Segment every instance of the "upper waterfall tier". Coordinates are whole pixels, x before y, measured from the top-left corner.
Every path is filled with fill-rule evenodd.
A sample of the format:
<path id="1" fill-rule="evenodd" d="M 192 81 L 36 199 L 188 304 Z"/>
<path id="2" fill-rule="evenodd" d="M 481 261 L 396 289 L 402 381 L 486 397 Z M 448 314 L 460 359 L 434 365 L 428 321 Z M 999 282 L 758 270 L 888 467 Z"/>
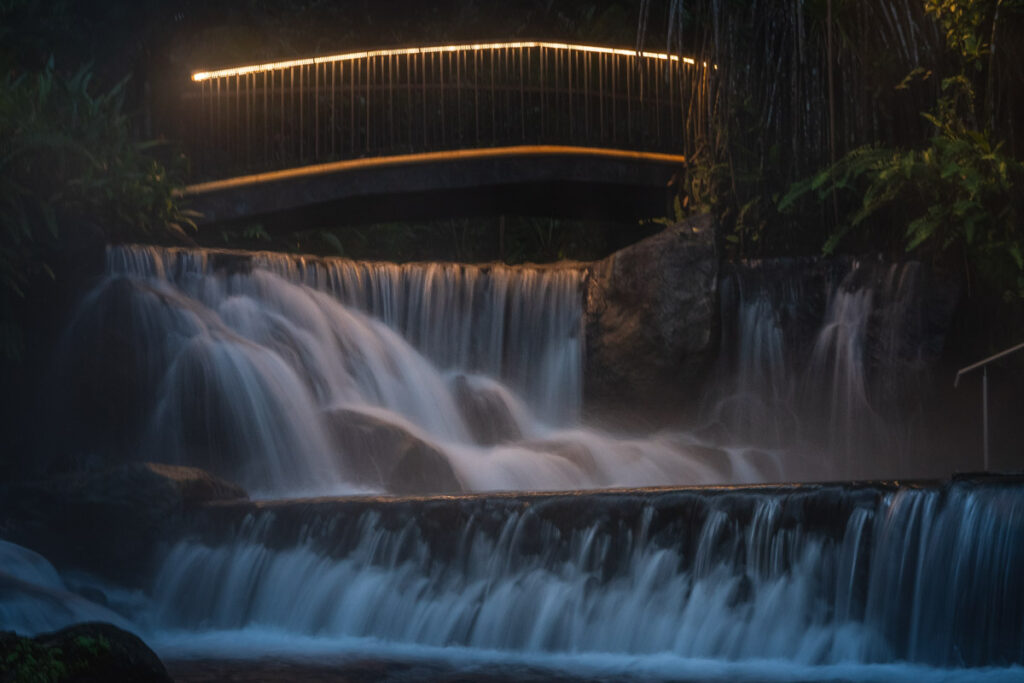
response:
<path id="1" fill-rule="evenodd" d="M 340 302 L 388 325 L 440 369 L 484 374 L 510 385 L 544 419 L 564 424 L 578 416 L 582 394 L 581 285 L 584 270 L 574 267 L 508 267 L 497 263 L 477 266 L 451 263 L 411 263 L 403 265 L 336 258 L 322 259 L 268 252 L 255 253 L 139 247 L 111 247 L 108 252 L 108 273 L 165 279 L 212 307 L 233 296 L 278 295 L 249 279 L 253 268 L 269 271 L 290 282 L 330 294 Z"/>
<path id="2" fill-rule="evenodd" d="M 102 438 L 93 448 L 110 448 L 110 434 L 122 435 L 124 457 L 202 466 L 266 495 L 352 492 L 443 493 L 476 490 L 541 490 L 636 485 L 761 481 L 778 467 L 774 456 L 745 450 L 714 451 L 684 433 L 625 439 L 578 425 L 582 377 L 583 267 L 373 263 L 261 253 L 145 247 L 110 247 L 107 277 L 86 297 L 69 332 L 68 374 L 87 372 L 76 384 L 86 391 L 74 413 Z"/>

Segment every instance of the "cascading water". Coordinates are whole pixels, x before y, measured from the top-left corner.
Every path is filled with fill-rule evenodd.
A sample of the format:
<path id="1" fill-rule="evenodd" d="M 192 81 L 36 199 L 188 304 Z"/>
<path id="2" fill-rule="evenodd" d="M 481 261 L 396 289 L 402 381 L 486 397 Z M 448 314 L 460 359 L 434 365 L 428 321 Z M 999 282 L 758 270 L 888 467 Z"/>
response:
<path id="1" fill-rule="evenodd" d="M 108 275 L 86 299 L 68 337 L 76 342 L 67 354 L 72 364 L 114 368 L 96 381 L 116 383 L 108 392 L 138 416 L 138 435 L 127 444 L 148 459 L 210 468 L 265 494 L 342 493 L 360 490 L 411 493 L 523 489 L 542 490 L 644 485 L 758 481 L 778 471 L 774 458 L 722 450 L 710 457 L 693 436 L 679 433 L 627 441 L 576 424 L 582 394 L 581 269 L 573 267 L 466 266 L 453 264 L 397 265 L 259 254 L 118 246 L 108 251 Z M 125 432 L 124 416 L 114 425 L 99 423 L 104 430 Z"/>
<path id="2" fill-rule="evenodd" d="M 1019 481 L 962 480 L 943 486 L 736 488 L 414 498 L 349 498 L 224 504 L 193 509 L 157 564 L 145 596 L 105 586 L 121 617 L 73 593 L 45 561 L 26 550 L 1 544 L 0 621 L 31 633 L 81 618 L 124 619 L 168 658 L 367 655 L 467 662 L 524 662 L 604 678 L 679 678 L 705 680 L 1024 680 L 1024 545 L 1024 502 Z M 581 425 L 581 269 L 428 264 L 403 266 L 237 252 L 121 247 L 108 250 L 108 274 L 87 298 L 72 325 L 66 357 L 89 386 L 106 382 L 105 401 L 97 401 L 98 431 L 121 430 L 120 442 L 85 439 L 90 448 L 119 448 L 134 457 L 197 464 L 234 476 L 264 495 L 363 492 L 415 493 L 737 482 L 789 476 L 794 447 L 819 444 L 817 473 L 849 473 L 819 455 L 834 448 L 843 458 L 865 443 L 850 440 L 860 430 L 885 441 L 895 433 L 884 415 L 930 352 L 915 340 L 932 338 L 911 302 L 921 274 L 914 268 L 856 264 L 839 275 L 825 269 L 809 279 L 734 276 L 723 283 L 724 364 L 709 413 L 722 428 L 712 442 L 680 431 L 626 440 Z M 778 456 L 747 449 L 757 443 Z"/>
<path id="3" fill-rule="evenodd" d="M 1017 579 L 1024 570 L 1024 503 L 1018 486 L 964 482 L 943 489 L 853 490 L 841 488 L 673 493 L 611 497 L 586 503 L 558 497 L 522 501 L 474 499 L 448 502 L 449 510 L 426 506 L 395 511 L 383 505 L 320 504 L 299 511 L 267 507 L 232 517 L 215 510 L 206 514 L 200 535 L 172 548 L 155 583 L 150 629 L 171 646 L 187 650 L 220 632 L 217 642 L 258 642 L 266 629 L 274 629 L 279 646 L 289 640 L 354 638 L 439 648 L 456 647 L 534 654 L 595 653 L 641 658 L 657 655 L 680 660 L 775 660 L 803 666 L 873 665 L 901 661 L 934 667 L 1024 664 L 1024 589 Z"/>
<path id="4" fill-rule="evenodd" d="M 729 440 L 759 444 L 784 450 L 790 476 L 813 478 L 869 478 L 943 475 L 948 469 L 912 457 L 921 426 L 917 420 L 927 370 L 938 357 L 955 298 L 941 284 L 930 280 L 919 263 L 891 264 L 856 260 L 847 265 L 804 261 L 778 261 L 738 266 L 722 283 L 723 346 L 715 388 L 709 393 L 705 412 L 711 421 L 722 426 Z"/>

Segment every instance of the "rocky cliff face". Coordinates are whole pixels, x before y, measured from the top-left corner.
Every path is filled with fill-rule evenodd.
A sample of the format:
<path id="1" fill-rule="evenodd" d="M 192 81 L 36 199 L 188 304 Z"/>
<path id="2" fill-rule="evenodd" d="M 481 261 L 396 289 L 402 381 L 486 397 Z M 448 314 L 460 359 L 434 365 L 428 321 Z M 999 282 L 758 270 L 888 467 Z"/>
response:
<path id="1" fill-rule="evenodd" d="M 718 331 L 718 259 L 715 253 L 712 216 L 704 215 L 685 221 L 590 265 L 585 289 L 585 401 L 590 405 L 625 404 L 647 409 L 668 402 L 678 405 L 695 399 L 701 382 L 714 358 Z"/>

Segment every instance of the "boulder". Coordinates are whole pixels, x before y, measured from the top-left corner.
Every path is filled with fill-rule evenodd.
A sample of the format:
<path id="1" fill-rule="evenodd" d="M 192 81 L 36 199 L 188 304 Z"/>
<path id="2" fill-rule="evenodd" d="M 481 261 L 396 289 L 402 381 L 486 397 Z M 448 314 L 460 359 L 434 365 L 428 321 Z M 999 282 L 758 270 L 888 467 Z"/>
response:
<path id="1" fill-rule="evenodd" d="M 159 658 L 140 638 L 127 631 L 103 622 L 88 622 L 74 625 L 56 632 L 27 638 L 10 633 L 0 633 L 0 682 L 15 681 L 48 681 L 56 683 L 170 683 L 171 679 Z"/>
<path id="2" fill-rule="evenodd" d="M 607 403 L 630 404 L 641 410 L 694 400 L 715 356 L 718 327 L 718 262 L 714 245 L 712 216 L 702 215 L 673 226 L 660 233 L 617 252 L 588 268 L 585 304 L 585 392 L 588 403 L 599 405 Z"/>
<path id="3" fill-rule="evenodd" d="M 205 502 L 247 497 L 245 491 L 200 469 L 147 463 L 135 463 L 82 474 L 65 476 L 42 481 L 14 483 L 0 488 L 0 537 L 36 551 L 46 557 L 60 569 L 78 569 L 136 586 L 148 574 L 156 550 L 174 529 L 174 525 L 186 507 Z"/>
<path id="4" fill-rule="evenodd" d="M 524 436 L 505 398 L 497 387 L 484 384 L 474 383 L 464 375 L 457 375 L 452 382 L 452 390 L 461 413 L 475 441 L 482 445 L 494 445 L 518 440 Z"/>
<path id="5" fill-rule="evenodd" d="M 463 488 L 444 453 L 397 422 L 390 422 L 382 416 L 350 409 L 336 409 L 328 412 L 328 420 L 333 435 L 345 455 L 349 471 L 357 482 L 367 486 L 384 488 L 389 492 L 403 495 L 460 493 Z"/>

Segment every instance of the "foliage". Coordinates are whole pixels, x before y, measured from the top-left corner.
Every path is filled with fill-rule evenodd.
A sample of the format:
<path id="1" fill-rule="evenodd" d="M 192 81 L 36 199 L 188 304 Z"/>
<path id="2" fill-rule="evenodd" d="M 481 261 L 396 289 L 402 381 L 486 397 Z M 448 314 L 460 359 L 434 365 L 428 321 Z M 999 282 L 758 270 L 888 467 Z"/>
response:
<path id="1" fill-rule="evenodd" d="M 860 198 L 859 205 L 824 245 L 825 252 L 833 252 L 853 228 L 862 227 L 883 210 L 893 210 L 906 224 L 902 238 L 905 249 L 936 253 L 951 252 L 964 254 L 975 270 L 1002 291 L 1024 298 L 1024 227 L 1024 209 L 1016 189 L 1024 179 L 1024 164 L 1003 153 L 1002 144 L 993 142 L 991 132 L 973 129 L 964 122 L 972 100 L 969 82 L 960 76 L 944 80 L 942 96 L 934 112 L 923 114 L 937 129 L 927 148 L 906 150 L 872 146 L 858 148 L 812 178 L 795 184 L 778 205 L 784 211 L 809 192 L 815 192 L 821 201 L 836 191 L 852 191 Z"/>
<path id="2" fill-rule="evenodd" d="M 924 0 L 924 10 L 941 24 L 947 45 L 952 50 L 972 69 L 981 70 L 983 66 L 982 61 L 990 52 L 991 47 L 988 36 L 992 33 L 992 24 L 997 21 L 998 11 L 1019 11 L 1024 9 L 1024 0 Z"/>
<path id="3" fill-rule="evenodd" d="M 41 644 L 29 638 L 12 636 L 0 642 L 0 680 L 8 680 L 5 674 L 10 674 L 10 680 L 27 683 L 55 683 L 59 681 L 74 680 L 87 671 L 97 662 L 111 656 L 111 643 L 103 636 L 76 635 L 70 642 L 69 652 L 60 647 Z"/>
<path id="4" fill-rule="evenodd" d="M 57 73 L 51 61 L 41 72 L 30 74 L 7 73 L 0 81 L 0 296 L 8 310 L 13 298 L 23 298 L 32 279 L 42 274 L 53 276 L 48 257 L 62 245 L 76 240 L 82 230 L 91 225 L 109 240 L 182 238 L 195 227 L 191 214 L 180 207 L 171 173 L 154 157 L 155 143 L 136 143 L 123 107 L 124 82 L 97 95 L 91 85 L 91 71 L 84 67 L 68 77 Z M 1 349 L 9 358 L 18 346 L 11 338 L 12 327 L 5 312 Z"/>
<path id="5" fill-rule="evenodd" d="M 932 110 L 921 113 L 934 130 L 926 145 L 916 148 L 889 147 L 877 144 L 856 148 L 813 177 L 795 183 L 779 202 L 780 211 L 792 210 L 799 199 L 812 192 L 822 201 L 830 197 L 838 210 L 840 195 L 849 211 L 824 244 L 826 254 L 851 241 L 876 245 L 895 241 L 908 251 L 965 264 L 969 284 L 972 273 L 1009 298 L 1024 298 L 1024 204 L 1017 189 L 1024 180 L 1024 165 L 1005 150 L 992 129 L 979 127 L 979 120 L 991 121 L 991 83 L 985 86 L 990 97 L 979 97 L 975 86 L 985 80 L 978 75 L 991 68 L 990 58 L 1000 9 L 1017 10 L 1024 8 L 1022 0 L 924 0 L 925 11 L 939 23 L 959 71 L 941 81 L 941 93 Z M 915 80 L 930 80 L 933 72 L 916 67 L 895 89 L 906 91 Z M 894 235 L 886 227 L 894 223 L 904 227 Z M 988 110 L 983 118 L 977 115 L 982 108 Z"/>
<path id="6" fill-rule="evenodd" d="M 63 659 L 63 653 L 60 648 L 52 648 L 41 645 L 27 638 L 18 638 L 14 644 L 4 648 L 3 658 L 0 662 L 0 673 L 6 672 L 12 675 L 12 680 L 36 683 L 55 683 L 65 678 L 68 672 Z"/>

